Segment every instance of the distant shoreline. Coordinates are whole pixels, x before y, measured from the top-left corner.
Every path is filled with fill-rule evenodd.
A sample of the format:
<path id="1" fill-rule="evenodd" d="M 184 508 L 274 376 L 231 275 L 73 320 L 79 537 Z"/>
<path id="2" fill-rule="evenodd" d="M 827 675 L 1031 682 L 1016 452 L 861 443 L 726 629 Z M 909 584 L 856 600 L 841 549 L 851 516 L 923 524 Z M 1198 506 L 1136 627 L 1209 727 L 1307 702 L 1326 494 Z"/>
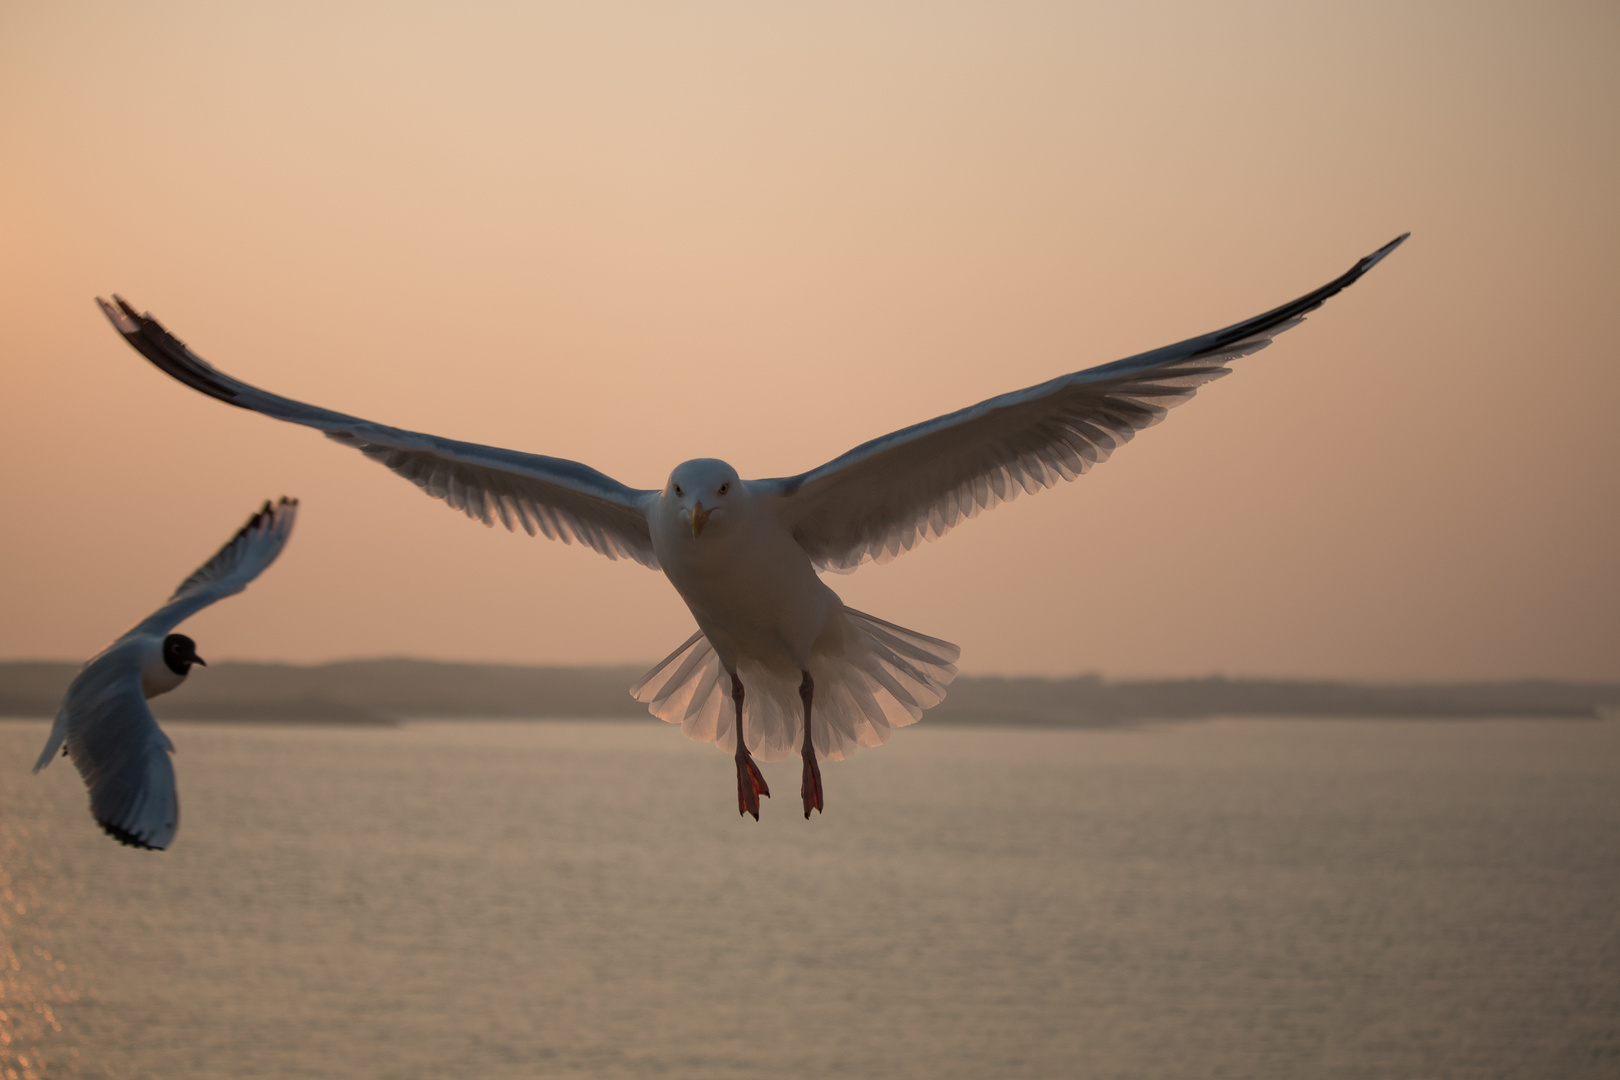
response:
<path id="1" fill-rule="evenodd" d="M 1546 715 L 1498 714 L 1432 716 L 1274 715 L 1228 715 L 1128 720 L 1106 723 L 1028 723 L 1015 719 L 1000 720 L 960 719 L 937 722 L 931 710 L 925 713 L 916 727 L 960 729 L 992 728 L 1005 731 L 1042 732 L 1110 733 L 1167 731 L 1180 726 L 1253 721 L 1306 725 L 1342 723 L 1470 725 L 1500 723 L 1523 725 L 1575 723 L 1601 725 L 1606 718 L 1592 715 Z M 179 730 L 190 726 L 250 729 L 261 728 L 396 731 L 411 725 L 538 725 L 569 724 L 668 727 L 649 713 L 638 716 L 606 716 L 585 718 L 547 715 L 370 717 L 357 720 L 287 713 L 269 712 L 249 718 L 196 715 L 157 717 L 165 727 Z M 0 724 L 50 724 L 50 715 L 0 713 Z M 1620 717 L 1608 717 L 1609 722 L 1620 722 Z"/>
<path id="2" fill-rule="evenodd" d="M 943 703 L 925 714 L 930 723 L 1041 727 L 1119 727 L 1150 721 L 1207 719 L 1226 716 L 1311 718 L 1462 719 L 1495 718 L 1600 718 L 1620 711 L 1620 684 L 1540 680 L 1485 682 L 1388 683 L 1210 677 L 1154 680 L 1107 680 L 1095 675 L 1066 678 L 959 676 Z M 379 659 L 311 665 L 223 662 L 195 672 L 183 687 L 153 702 L 159 719 L 378 726 L 409 719 L 650 719 L 643 706 L 629 697 L 626 687 L 646 669 L 642 666 L 572 667 L 467 664 L 403 659 Z M 0 717 L 51 717 L 78 662 L 0 662 Z"/>

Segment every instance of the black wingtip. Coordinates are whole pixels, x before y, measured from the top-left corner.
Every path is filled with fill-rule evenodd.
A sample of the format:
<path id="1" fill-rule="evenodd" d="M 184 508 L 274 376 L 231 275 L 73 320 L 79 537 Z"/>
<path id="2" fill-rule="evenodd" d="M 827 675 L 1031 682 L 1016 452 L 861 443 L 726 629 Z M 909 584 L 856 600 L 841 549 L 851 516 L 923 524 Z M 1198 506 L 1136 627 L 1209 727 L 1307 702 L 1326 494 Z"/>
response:
<path id="1" fill-rule="evenodd" d="M 112 296 L 117 308 L 98 297 L 97 302 L 109 320 L 133 347 L 156 366 L 177 380 L 202 393 L 238 407 L 247 407 L 237 400 L 238 392 L 209 365 L 189 350 L 185 343 L 166 330 L 150 313 L 142 314 L 115 292 Z"/>
<path id="2" fill-rule="evenodd" d="M 161 851 L 166 849 L 149 843 L 125 829 L 111 822 L 97 819 L 100 826 L 108 835 L 119 841 L 123 845 L 143 850 Z"/>
<path id="3" fill-rule="evenodd" d="M 1227 328 L 1213 336 L 1213 344 L 1193 355 L 1215 352 L 1233 343 L 1265 333 L 1316 310 L 1326 301 L 1356 282 L 1369 270 L 1403 243 L 1410 236 L 1410 232 L 1405 232 L 1374 252 L 1360 259 L 1347 271 L 1337 278 L 1316 290 L 1262 315 Z"/>
<path id="4" fill-rule="evenodd" d="M 276 518 L 284 512 L 295 509 L 299 504 L 296 498 L 281 496 L 277 502 L 266 499 L 260 509 L 252 515 L 246 523 L 237 533 L 232 542 L 257 529 L 268 527 L 275 522 Z"/>
<path id="5" fill-rule="evenodd" d="M 258 511 L 254 512 L 232 539 L 232 543 L 265 526 L 273 519 L 274 510 L 271 501 L 267 499 Z"/>
<path id="6" fill-rule="evenodd" d="M 1353 272 L 1362 273 L 1369 269 L 1391 253 L 1409 238 L 1411 234 L 1408 230 L 1377 250 L 1359 261 Z"/>

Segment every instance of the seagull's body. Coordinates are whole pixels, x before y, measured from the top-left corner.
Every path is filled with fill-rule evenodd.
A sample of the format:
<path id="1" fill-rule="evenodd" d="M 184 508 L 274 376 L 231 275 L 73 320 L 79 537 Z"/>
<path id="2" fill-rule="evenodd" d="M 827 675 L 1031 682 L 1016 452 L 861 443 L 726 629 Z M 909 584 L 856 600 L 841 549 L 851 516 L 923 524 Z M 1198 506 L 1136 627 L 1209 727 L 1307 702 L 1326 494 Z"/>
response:
<path id="1" fill-rule="evenodd" d="M 1406 238 L 1403 234 L 1327 285 L 1264 314 L 1207 335 L 1051 380 L 873 440 L 818 468 L 793 477 L 744 481 L 726 462 L 703 458 L 679 464 L 661 489 L 632 489 L 580 463 L 403 431 L 270 394 L 221 373 L 119 297 L 101 308 L 130 344 L 167 373 L 206 395 L 279 419 L 311 426 L 379 462 L 474 518 L 586 545 L 611 558 L 627 557 L 665 573 L 696 619 L 699 631 L 631 688 L 655 715 L 736 754 L 740 810 L 758 814 L 758 795 L 769 794 L 750 754 L 773 761 L 796 751 L 804 758 L 803 796 L 806 816 L 823 802 L 816 757 L 840 759 L 857 745 L 874 746 L 939 702 L 955 673 L 956 647 L 849 609 L 820 578 L 821 571 L 847 572 L 868 561 L 885 562 L 1002 501 L 1077 477 L 1208 382 L 1230 372 L 1224 363 L 1260 349 L 1371 268 Z"/>
<path id="2" fill-rule="evenodd" d="M 275 507 L 267 502 L 216 555 L 185 579 L 166 604 L 86 662 L 65 693 L 43 752 L 32 770 L 37 774 L 63 749 L 72 760 L 89 790 L 92 814 L 105 831 L 126 845 L 161 850 L 170 845 L 178 828 L 179 806 L 172 762 L 173 744 L 160 728 L 145 701 L 182 685 L 193 664 L 205 664 L 189 637 L 171 632 L 185 619 L 224 597 L 240 592 L 279 555 L 295 522 L 297 502 L 283 498 Z"/>
<path id="3" fill-rule="evenodd" d="M 879 621 L 847 607 L 822 580 L 806 551 L 779 516 L 774 487 L 742 480 L 728 463 L 700 458 L 678 466 L 648 515 L 650 537 L 659 564 L 694 616 L 699 631 L 633 686 L 632 693 L 665 721 L 680 723 L 688 736 L 732 751 L 737 760 L 740 808 L 758 815 L 757 796 L 770 793 L 750 759 L 779 760 L 797 751 L 805 759 L 802 791 L 806 813 L 823 805 L 817 757 L 838 761 L 858 745 L 880 746 L 892 728 L 909 724 L 941 699 L 955 672 L 956 646 Z M 742 746 L 736 741 L 739 721 L 747 735 Z"/>

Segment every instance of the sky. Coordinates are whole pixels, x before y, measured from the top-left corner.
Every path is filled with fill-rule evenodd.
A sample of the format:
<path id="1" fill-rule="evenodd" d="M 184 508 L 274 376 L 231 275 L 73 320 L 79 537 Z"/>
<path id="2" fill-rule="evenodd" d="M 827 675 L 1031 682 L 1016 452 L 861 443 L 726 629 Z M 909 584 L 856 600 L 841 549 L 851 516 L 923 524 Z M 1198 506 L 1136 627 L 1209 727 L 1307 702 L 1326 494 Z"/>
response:
<path id="1" fill-rule="evenodd" d="M 996 509 L 891 564 L 828 580 L 849 605 L 962 645 L 964 672 L 1132 677 L 1212 674 L 1393 679 L 1620 678 L 1620 62 L 1620 8 L 1611 3 L 860 4 L 186 3 L 8 2 L 0 8 L 0 408 L 5 524 L 0 531 L 0 659 L 83 658 L 154 608 L 268 496 L 299 496 L 301 522 L 283 558 L 247 591 L 188 623 L 204 657 L 308 662 L 383 655 L 544 664 L 652 662 L 691 633 L 692 620 L 662 575 L 579 548 L 484 528 L 318 433 L 224 406 L 163 377 L 111 332 L 91 300 L 118 291 L 223 370 L 274 392 L 397 426 L 583 461 L 635 487 L 656 487 L 685 458 L 722 456 L 747 477 L 799 473 L 877 435 L 1000 393 L 1227 325 L 1313 289 L 1404 230 L 1412 240 L 1356 285 L 1077 482 Z"/>

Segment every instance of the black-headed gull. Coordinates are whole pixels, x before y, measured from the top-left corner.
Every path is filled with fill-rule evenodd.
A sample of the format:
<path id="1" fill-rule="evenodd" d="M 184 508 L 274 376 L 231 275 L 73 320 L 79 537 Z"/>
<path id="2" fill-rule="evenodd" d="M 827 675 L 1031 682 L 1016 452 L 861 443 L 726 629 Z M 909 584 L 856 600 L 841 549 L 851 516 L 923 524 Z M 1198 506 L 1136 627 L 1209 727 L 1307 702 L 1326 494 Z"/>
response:
<path id="1" fill-rule="evenodd" d="M 695 616 L 699 631 L 630 689 L 655 715 L 735 754 L 740 811 L 758 816 L 759 796 L 770 794 L 752 756 L 777 761 L 797 751 L 804 761 L 801 793 L 806 817 L 824 803 L 817 757 L 839 760 L 856 746 L 876 746 L 941 700 L 955 672 L 956 647 L 847 608 L 817 572 L 847 572 L 867 561 L 882 563 L 1005 500 L 1076 478 L 1205 383 L 1228 373 L 1227 361 L 1254 352 L 1364 274 L 1405 239 L 1404 234 L 1311 294 L 1219 331 L 1000 396 L 868 442 L 816 469 L 788 478 L 745 480 L 726 462 L 704 458 L 678 464 L 661 490 L 633 489 L 581 463 L 391 428 L 268 393 L 221 373 L 124 300 L 97 303 L 130 344 L 165 372 L 202 393 L 280 420 L 311 426 L 377 461 L 473 518 L 588 546 L 598 552 L 663 570 Z"/>
<path id="2" fill-rule="evenodd" d="M 126 845 L 150 849 L 166 849 L 176 835 L 179 813 L 175 776 L 169 756 L 175 750 L 145 701 L 180 686 L 193 664 L 205 664 L 190 637 L 172 632 L 181 622 L 222 598 L 239 593 L 278 557 L 296 520 L 297 501 L 283 498 L 276 505 L 266 502 L 222 549 L 184 580 L 163 606 L 88 661 L 66 690 L 46 745 L 32 771 L 39 773 L 61 749 L 71 758 L 89 790 L 91 813 L 106 832 Z"/>

